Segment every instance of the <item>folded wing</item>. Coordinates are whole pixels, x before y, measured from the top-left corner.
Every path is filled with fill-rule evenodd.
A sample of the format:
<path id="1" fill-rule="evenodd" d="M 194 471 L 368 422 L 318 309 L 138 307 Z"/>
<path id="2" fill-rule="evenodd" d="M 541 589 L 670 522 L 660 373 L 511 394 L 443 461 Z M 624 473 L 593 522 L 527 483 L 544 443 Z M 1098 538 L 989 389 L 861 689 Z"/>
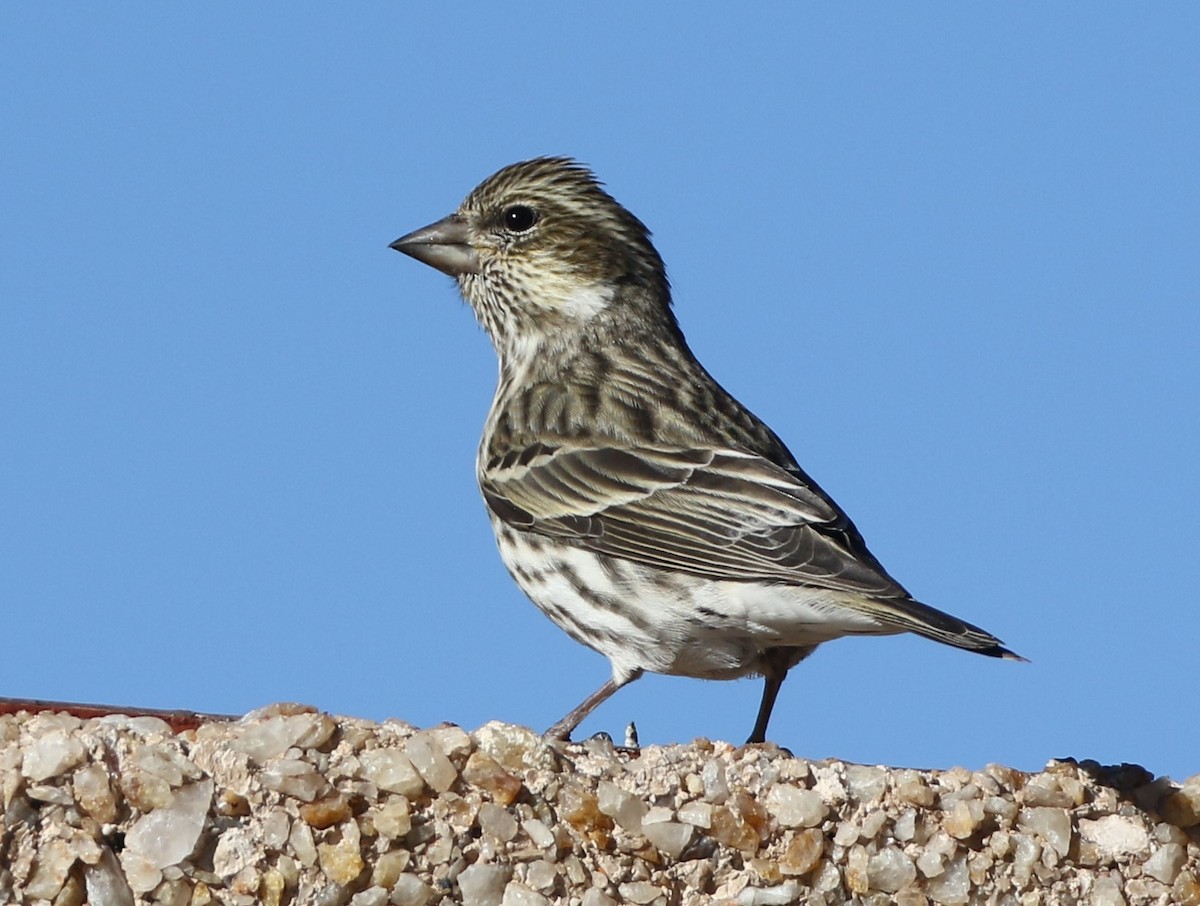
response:
<path id="1" fill-rule="evenodd" d="M 847 516 L 800 475 L 759 456 L 734 450 L 573 448 L 539 446 L 489 462 L 480 485 L 491 512 L 512 527 L 572 541 L 596 552 L 713 579 L 774 582 L 840 590 L 872 597 L 908 597 L 907 592 L 878 565 Z"/>

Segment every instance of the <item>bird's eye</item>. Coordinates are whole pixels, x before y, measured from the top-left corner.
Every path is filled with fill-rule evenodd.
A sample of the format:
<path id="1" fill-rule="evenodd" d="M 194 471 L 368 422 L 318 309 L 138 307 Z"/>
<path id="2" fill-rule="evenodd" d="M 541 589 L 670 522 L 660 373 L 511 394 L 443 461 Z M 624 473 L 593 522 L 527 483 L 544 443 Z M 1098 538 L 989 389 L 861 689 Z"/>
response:
<path id="1" fill-rule="evenodd" d="M 506 228 L 514 232 L 523 232 L 529 230 L 538 221 L 538 213 L 532 208 L 525 205 L 513 205 L 503 212 L 503 223 Z"/>

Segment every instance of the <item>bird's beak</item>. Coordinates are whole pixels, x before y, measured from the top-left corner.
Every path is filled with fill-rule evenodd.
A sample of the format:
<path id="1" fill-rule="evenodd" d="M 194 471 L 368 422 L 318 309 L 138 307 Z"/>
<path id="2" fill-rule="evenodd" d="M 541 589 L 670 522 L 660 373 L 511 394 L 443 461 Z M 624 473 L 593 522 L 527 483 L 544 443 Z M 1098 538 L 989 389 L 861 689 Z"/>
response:
<path id="1" fill-rule="evenodd" d="M 391 243 L 389 247 L 412 257 L 451 276 L 479 273 L 479 263 L 477 254 L 469 242 L 469 229 L 465 220 L 455 214 L 403 236 Z"/>

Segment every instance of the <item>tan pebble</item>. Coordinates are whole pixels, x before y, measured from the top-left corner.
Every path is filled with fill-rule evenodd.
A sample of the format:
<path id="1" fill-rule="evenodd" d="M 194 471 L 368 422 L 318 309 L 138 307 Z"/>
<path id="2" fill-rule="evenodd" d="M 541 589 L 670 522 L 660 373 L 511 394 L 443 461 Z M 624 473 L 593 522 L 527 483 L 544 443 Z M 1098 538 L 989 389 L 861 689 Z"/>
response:
<path id="1" fill-rule="evenodd" d="M 410 797 L 417 797 L 424 791 L 425 783 L 408 757 L 401 751 L 389 748 L 380 748 L 362 752 L 358 757 L 364 777 L 377 785 L 380 790 Z"/>
<path id="2" fill-rule="evenodd" d="M 390 797 L 376 810 L 369 813 L 376 831 L 389 839 L 395 839 L 405 836 L 411 828 L 410 804 L 408 799 L 403 796 L 396 795 Z"/>
<path id="3" fill-rule="evenodd" d="M 322 870 L 329 879 L 338 885 L 349 885 L 360 876 L 365 868 L 365 864 L 357 847 L 352 845 L 350 841 L 345 839 L 335 844 L 319 844 L 317 848 L 319 862 Z"/>
<path id="4" fill-rule="evenodd" d="M 1083 782 L 1076 776 L 1061 776 L 1059 780 L 1060 787 L 1063 792 L 1068 798 L 1072 806 L 1082 805 L 1086 798 L 1086 788 Z"/>
<path id="5" fill-rule="evenodd" d="M 1167 795 L 1160 807 L 1160 814 L 1163 820 L 1179 828 L 1189 828 L 1200 825 L 1200 782 L 1192 787 L 1190 780 L 1188 785 Z"/>
<path id="6" fill-rule="evenodd" d="M 215 901 L 207 884 L 203 881 L 199 881 L 193 889 L 190 906 L 209 906 Z"/>
<path id="7" fill-rule="evenodd" d="M 709 835 L 718 842 L 747 854 L 752 854 L 756 852 L 761 842 L 761 838 L 752 826 L 746 823 L 739 814 L 725 806 L 717 806 L 713 810 Z"/>
<path id="8" fill-rule="evenodd" d="M 1184 870 L 1178 874 L 1172 887 L 1173 903 L 1177 906 L 1200 906 L 1200 882 L 1191 870 Z"/>
<path id="9" fill-rule="evenodd" d="M 84 882 L 73 873 L 67 879 L 59 893 L 53 902 L 53 906 L 84 906 L 87 900 L 87 891 Z M 186 898 L 182 903 L 186 906 Z"/>
<path id="10" fill-rule="evenodd" d="M 798 832 L 792 838 L 779 861 L 780 869 L 783 874 L 791 876 L 800 876 L 808 873 L 820 862 L 824 849 L 824 837 L 818 829 L 807 829 Z"/>
<path id="11" fill-rule="evenodd" d="M 313 802 L 302 805 L 299 810 L 301 818 L 309 825 L 319 830 L 326 829 L 350 818 L 352 813 L 346 796 L 340 792 L 335 793 Z"/>
<path id="12" fill-rule="evenodd" d="M 75 799 L 84 810 L 102 824 L 115 822 L 117 812 L 116 801 L 108 781 L 107 772 L 99 764 L 89 764 L 76 771 L 72 778 Z"/>
<path id="13" fill-rule="evenodd" d="M 222 789 L 217 797 L 215 807 L 218 814 L 227 817 L 244 817 L 249 815 L 251 810 L 249 801 L 243 796 L 230 789 Z"/>
<path id="14" fill-rule="evenodd" d="M 286 886 L 291 887 L 295 887 L 299 881 L 300 871 L 300 867 L 296 860 L 287 855 L 281 854 L 275 859 L 275 868 L 284 879 Z"/>
<path id="15" fill-rule="evenodd" d="M 372 867 L 371 885 L 390 889 L 394 886 L 397 880 L 407 867 L 412 855 L 406 850 L 393 850 L 377 857 Z"/>
<path id="16" fill-rule="evenodd" d="M 631 833 L 640 833 L 642 820 L 648 810 L 644 801 L 638 796 L 607 780 L 600 780 L 597 790 L 598 807 L 600 811 L 609 816 Z"/>
<path id="17" fill-rule="evenodd" d="M 273 867 L 262 874 L 259 891 L 260 899 L 264 906 L 278 906 L 282 901 L 283 895 L 286 889 L 286 881 L 282 873 Z"/>
<path id="18" fill-rule="evenodd" d="M 780 865 L 772 859 L 762 858 L 751 858 L 746 863 L 751 870 L 763 881 L 769 884 L 776 884 L 781 881 L 783 876 Z"/>
<path id="19" fill-rule="evenodd" d="M 919 889 L 915 887 L 909 887 L 897 892 L 894 897 L 895 906 L 928 906 L 929 901 L 925 894 Z"/>
<path id="20" fill-rule="evenodd" d="M 977 799 L 957 801 L 943 819 L 942 826 L 951 836 L 961 840 L 970 837 L 982 822 L 984 815 L 983 803 Z"/>
<path id="21" fill-rule="evenodd" d="M 929 787 L 924 777 L 917 771 L 909 769 L 897 772 L 894 776 L 893 783 L 894 789 L 897 796 L 910 804 L 927 808 L 933 805 L 935 798 L 933 790 Z"/>
<path id="22" fill-rule="evenodd" d="M 459 832 L 464 832 L 474 825 L 480 802 L 477 794 L 468 799 L 453 793 L 447 792 L 438 797 L 433 804 L 433 813 L 435 817 L 445 821 L 450 827 Z"/>
<path id="23" fill-rule="evenodd" d="M 171 805 L 173 794 L 168 781 L 144 771 L 135 769 L 122 774 L 118 778 L 119 787 L 130 804 L 139 811 L 148 812 Z"/>
<path id="24" fill-rule="evenodd" d="M 975 886 L 984 884 L 990 874 L 994 859 L 992 854 L 988 849 L 973 853 L 969 856 L 968 863 L 970 879 Z"/>
<path id="25" fill-rule="evenodd" d="M 618 885 L 618 890 L 625 902 L 644 906 L 663 896 L 665 892 L 661 887 L 646 881 L 633 881 Z"/>
<path id="26" fill-rule="evenodd" d="M 889 817 L 888 812 L 883 809 L 878 809 L 869 813 L 863 821 L 859 833 L 859 838 L 863 840 L 871 840 L 876 837 L 887 822 Z"/>
<path id="27" fill-rule="evenodd" d="M 865 847 L 861 845 L 856 845 L 849 850 L 844 874 L 846 886 L 851 893 L 858 894 L 866 894 L 870 888 L 870 881 L 868 869 L 869 863 L 869 855 Z"/>
<path id="28" fill-rule="evenodd" d="M 593 792 L 573 783 L 565 783 L 560 789 L 557 800 L 558 815 L 579 833 L 602 848 L 606 848 L 614 823 L 614 819 L 600 810 L 598 797 Z"/>
<path id="29" fill-rule="evenodd" d="M 501 805 L 508 805 L 518 797 L 522 788 L 522 782 L 491 756 L 482 751 L 474 751 L 468 757 L 462 773 L 463 778 L 467 783 L 488 793 L 494 801 Z"/>

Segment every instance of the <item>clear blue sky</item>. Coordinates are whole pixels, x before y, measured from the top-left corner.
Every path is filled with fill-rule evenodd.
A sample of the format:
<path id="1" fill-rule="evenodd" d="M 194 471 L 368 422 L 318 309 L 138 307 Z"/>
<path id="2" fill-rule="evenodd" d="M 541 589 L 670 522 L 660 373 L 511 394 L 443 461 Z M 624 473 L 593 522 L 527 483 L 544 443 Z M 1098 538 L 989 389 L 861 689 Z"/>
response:
<path id="1" fill-rule="evenodd" d="M 608 4 L 584 13 L 554 5 L 3 5 L 0 26 L 0 694 L 234 712 L 292 699 L 341 713 L 474 727 L 494 718 L 545 728 L 608 676 L 607 663 L 561 634 L 523 598 L 500 565 L 473 478 L 473 456 L 496 373 L 490 346 L 446 278 L 386 248 L 395 237 L 450 212 L 477 182 L 504 164 L 543 153 L 578 156 L 656 233 L 691 344 L 718 379 L 779 431 L 805 467 L 854 517 L 877 556 L 917 596 L 990 629 L 1033 663 L 995 662 L 914 638 L 835 641 L 792 672 L 772 722 L 772 737 L 801 755 L 918 766 L 1009 764 L 1033 770 L 1054 756 L 1137 762 L 1180 778 L 1200 771 L 1196 707 L 1200 478 L 1200 7 L 1194 4 L 980 5 L 782 4 L 775 11 L 721 15 L 684 4 Z M 645 742 L 746 737 L 760 685 L 649 677 L 623 691 L 580 728 L 617 734 L 634 718 Z"/>

